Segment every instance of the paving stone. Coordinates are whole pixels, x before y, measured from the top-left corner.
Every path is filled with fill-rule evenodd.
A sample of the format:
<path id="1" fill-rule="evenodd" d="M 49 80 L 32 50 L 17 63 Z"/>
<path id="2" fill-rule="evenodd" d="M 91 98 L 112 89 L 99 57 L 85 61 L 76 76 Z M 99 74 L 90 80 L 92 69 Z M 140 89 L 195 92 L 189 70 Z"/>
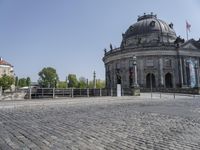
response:
<path id="1" fill-rule="evenodd" d="M 57 149 L 94 150 L 110 150 L 141 149 L 145 150 L 150 149 L 155 150 L 166 149 L 200 149 L 200 99 L 197 97 L 196 99 L 189 97 L 180 97 L 176 96 L 176 100 L 168 98 L 161 99 L 157 98 L 153 99 L 149 99 L 148 96 L 142 96 L 140 97 L 125 97 L 117 98 L 113 97 L 91 98 L 60 99 L 52 100 L 9 101 L 9 102 L 0 102 L 0 149 L 4 150 L 27 149 L 40 149 L 53 150 Z"/>

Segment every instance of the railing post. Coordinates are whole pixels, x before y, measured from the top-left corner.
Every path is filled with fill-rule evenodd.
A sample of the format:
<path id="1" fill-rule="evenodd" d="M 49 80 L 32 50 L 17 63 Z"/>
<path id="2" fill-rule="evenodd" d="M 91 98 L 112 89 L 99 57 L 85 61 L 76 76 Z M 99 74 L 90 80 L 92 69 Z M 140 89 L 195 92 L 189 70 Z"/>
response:
<path id="1" fill-rule="evenodd" d="M 111 96 L 113 96 L 113 91 L 111 87 Z"/>
<path id="2" fill-rule="evenodd" d="M 87 87 L 87 97 L 89 97 L 89 89 Z"/>
<path id="3" fill-rule="evenodd" d="M 71 89 L 71 96 L 73 99 L 74 95 L 74 91 L 72 87 Z"/>
<path id="4" fill-rule="evenodd" d="M 55 97 L 55 88 L 53 88 L 53 100 Z"/>
<path id="5" fill-rule="evenodd" d="M 102 95 L 102 89 L 100 87 L 100 98 Z"/>
<path id="6" fill-rule="evenodd" d="M 33 98 L 31 97 L 32 95 L 31 87 L 29 87 L 29 99 Z"/>
<path id="7" fill-rule="evenodd" d="M 43 92 L 44 89 L 42 87 L 42 99 L 44 96 L 44 92 L 43 94 L 44 90 Z"/>

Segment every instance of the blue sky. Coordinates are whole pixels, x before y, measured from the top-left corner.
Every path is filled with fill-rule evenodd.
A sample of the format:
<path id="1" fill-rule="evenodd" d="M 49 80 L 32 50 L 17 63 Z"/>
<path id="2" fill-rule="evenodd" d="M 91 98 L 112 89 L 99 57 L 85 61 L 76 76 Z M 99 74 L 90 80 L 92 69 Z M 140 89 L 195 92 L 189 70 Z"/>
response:
<path id="1" fill-rule="evenodd" d="M 172 22 L 177 35 L 180 35 L 186 39 L 185 24 L 186 19 L 191 25 L 191 31 L 189 34 L 189 38 L 200 39 L 200 1 L 198 0 L 140 0 L 0 0 L 0 56 L 2 57 L 14 66 L 15 74 L 21 78 L 29 76 L 34 81 L 38 81 L 38 72 L 44 67 L 50 66 L 55 68 L 59 76 L 60 80 L 65 80 L 66 76 L 70 73 L 76 74 L 78 78 L 83 76 L 92 80 L 93 72 L 95 70 L 97 74 L 97 78 L 104 79 L 104 66 L 102 59 L 104 53 L 103 48 L 109 48 L 110 43 L 117 47 L 119 46 L 122 39 L 121 34 L 127 30 L 130 25 L 135 23 L 139 14 L 154 12 L 161 19 L 168 23 Z"/>

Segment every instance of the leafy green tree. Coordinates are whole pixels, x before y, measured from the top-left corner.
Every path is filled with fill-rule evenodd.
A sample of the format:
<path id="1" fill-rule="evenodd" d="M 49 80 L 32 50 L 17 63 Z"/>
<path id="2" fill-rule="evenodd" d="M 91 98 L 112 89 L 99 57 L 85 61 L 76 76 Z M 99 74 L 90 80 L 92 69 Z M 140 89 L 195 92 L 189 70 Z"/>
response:
<path id="1" fill-rule="evenodd" d="M 18 87 L 18 84 L 19 80 L 17 76 L 15 78 L 15 86 Z"/>
<path id="2" fill-rule="evenodd" d="M 58 76 L 55 69 L 51 67 L 46 67 L 48 68 L 44 68 L 37 74 L 39 75 L 39 79 L 38 82 L 41 87 L 45 87 L 52 88 L 56 87 L 58 80 L 59 82 Z"/>
<path id="3" fill-rule="evenodd" d="M 30 86 L 31 85 L 31 81 L 30 77 L 27 77 L 26 80 L 26 86 Z"/>
<path id="4" fill-rule="evenodd" d="M 87 79 L 83 77 L 80 77 L 79 79 L 78 88 L 87 88 Z"/>
<path id="5" fill-rule="evenodd" d="M 105 88 L 105 81 L 103 80 L 98 79 L 96 82 L 96 88 Z"/>
<path id="6" fill-rule="evenodd" d="M 0 85 L 2 88 L 3 92 L 8 89 L 12 87 L 10 86 L 14 84 L 14 78 L 10 76 L 4 75 L 0 78 Z"/>
<path id="7" fill-rule="evenodd" d="M 18 86 L 20 87 L 24 87 L 27 86 L 26 82 L 26 78 L 20 78 L 18 82 Z"/>
<path id="8" fill-rule="evenodd" d="M 68 87 L 71 88 L 77 88 L 78 86 L 78 81 L 75 74 L 70 74 L 68 75 L 68 79 L 69 83 L 68 81 Z"/>
<path id="9" fill-rule="evenodd" d="M 61 88 L 66 88 L 67 87 L 66 82 L 67 81 L 59 81 L 58 84 L 58 86 L 56 87 Z"/>
<path id="10" fill-rule="evenodd" d="M 98 79 L 97 81 L 96 79 L 96 88 L 105 88 L 105 81 L 103 80 Z M 94 88 L 94 82 L 93 81 L 89 81 L 89 88 Z"/>
<path id="11" fill-rule="evenodd" d="M 93 87 L 94 89 L 93 81 L 89 81 L 89 83 L 88 87 L 92 89 Z"/>

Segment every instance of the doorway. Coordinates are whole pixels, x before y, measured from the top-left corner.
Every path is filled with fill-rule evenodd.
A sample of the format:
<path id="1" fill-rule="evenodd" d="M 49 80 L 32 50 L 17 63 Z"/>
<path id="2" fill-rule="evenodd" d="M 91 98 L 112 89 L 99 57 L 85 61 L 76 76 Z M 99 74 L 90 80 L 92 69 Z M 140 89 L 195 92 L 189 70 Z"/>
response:
<path id="1" fill-rule="evenodd" d="M 165 76 L 165 87 L 168 88 L 172 88 L 173 86 L 172 81 L 172 77 L 171 73 L 167 73 Z"/>
<path id="2" fill-rule="evenodd" d="M 146 87 L 148 88 L 152 88 L 150 87 L 155 88 L 156 86 L 155 75 L 152 73 L 148 73 L 146 77 Z"/>

